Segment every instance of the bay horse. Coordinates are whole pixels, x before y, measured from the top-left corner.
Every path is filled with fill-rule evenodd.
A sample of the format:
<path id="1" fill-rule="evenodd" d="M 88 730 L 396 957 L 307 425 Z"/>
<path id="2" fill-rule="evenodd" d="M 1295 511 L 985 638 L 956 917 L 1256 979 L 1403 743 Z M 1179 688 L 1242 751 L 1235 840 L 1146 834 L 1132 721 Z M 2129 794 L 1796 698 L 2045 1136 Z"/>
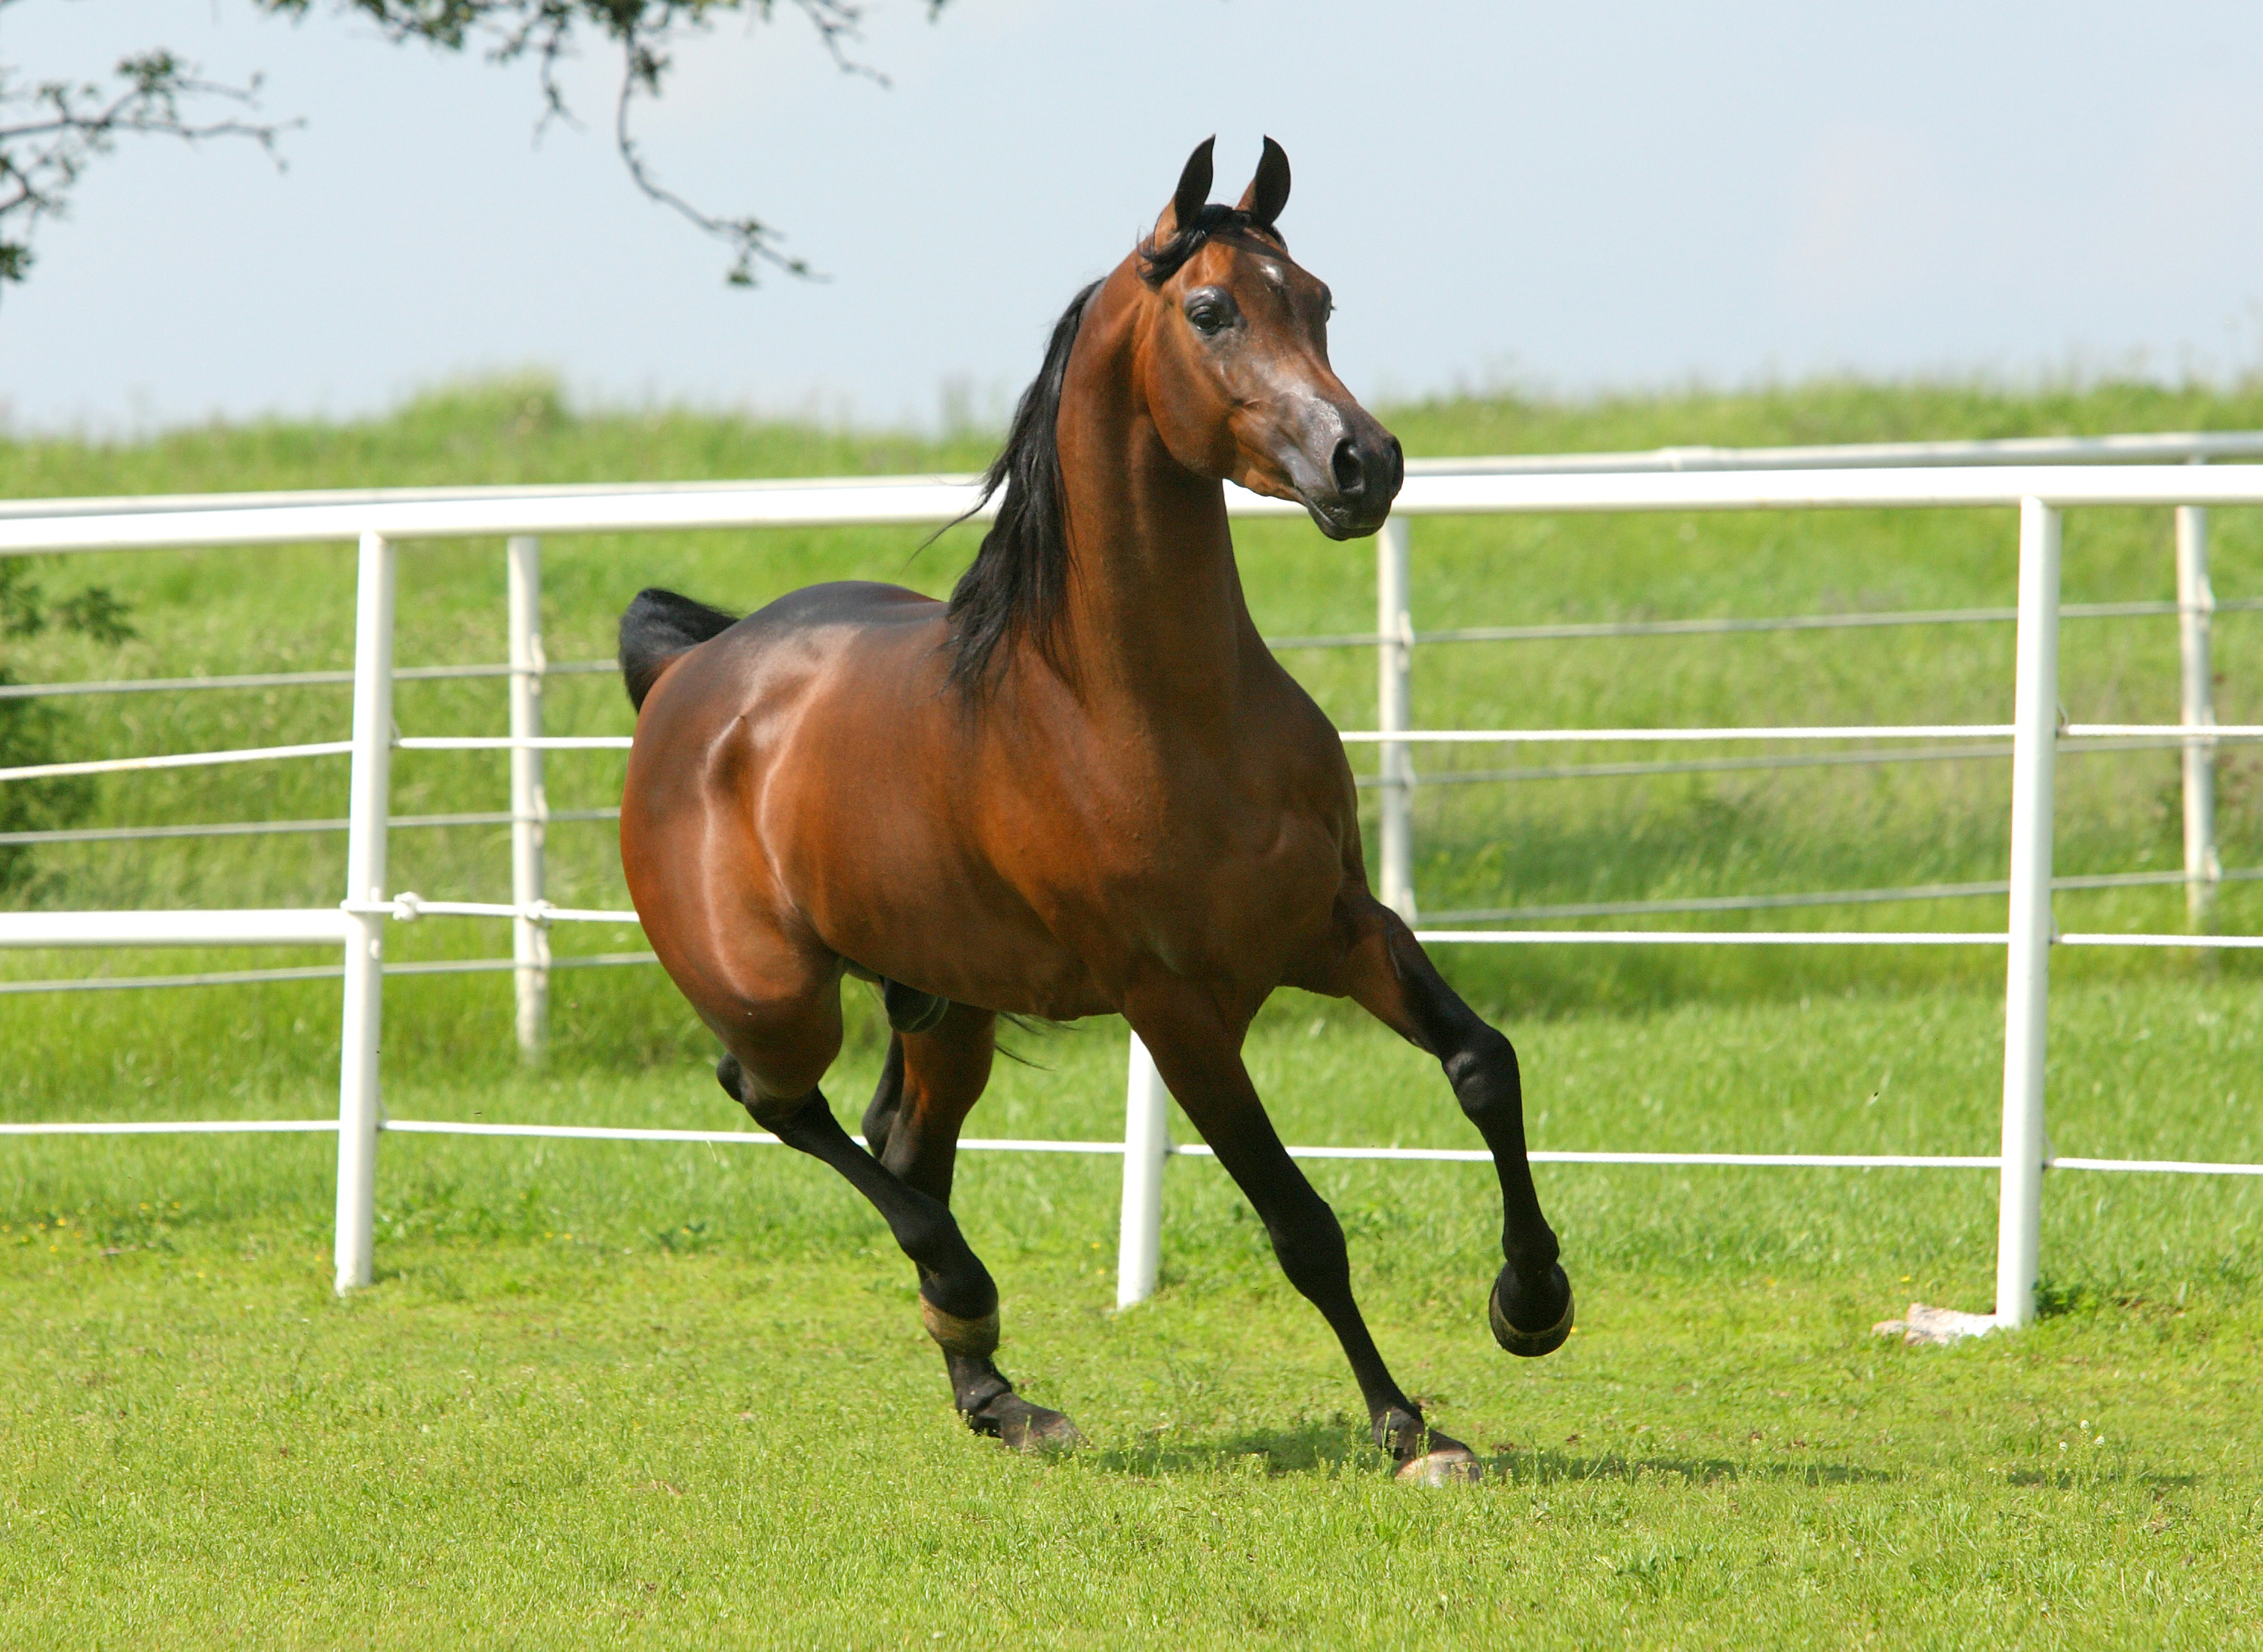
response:
<path id="1" fill-rule="evenodd" d="M 638 717 L 619 821 L 625 879 L 657 958 L 724 1048 L 718 1079 L 762 1127 L 834 1168 L 873 1205 L 918 1271 L 920 1308 L 966 1423 L 1017 1449 L 1077 1442 L 1067 1417 L 1023 1400 L 997 1367 L 998 1292 L 948 1209 L 958 1134 L 987 1082 L 1001 1014 L 1060 1020 L 1120 1012 L 1147 1046 L 1170 1092 L 1256 1210 L 1287 1277 L 1338 1335 L 1367 1406 L 1375 1440 L 1406 1478 L 1436 1483 L 1479 1473 L 1470 1449 L 1435 1430 L 1389 1373 L 1353 1298 L 1342 1228 L 1281 1143 L 1240 1058 L 1250 1021 L 1277 987 L 1351 998 L 1439 1062 L 1494 1159 L 1503 1199 L 1503 1265 L 1487 1299 L 1492 1333 L 1513 1354 L 1550 1353 L 1571 1333 L 1573 1299 L 1527 1163 L 1519 1068 L 1511 1044 L 1450 989 L 1403 922 L 1369 892 L 1353 777 L 1336 729 L 1262 642 L 1243 598 L 1222 483 L 1300 502 L 1331 540 L 1374 534 L 1403 478 L 1400 446 L 1335 377 L 1326 352 L 1330 289 L 1291 259 L 1275 221 L 1290 192 L 1287 156 L 1271 139 L 1238 206 L 1209 203 L 1212 143 L 1197 149 L 1148 238 L 1067 307 L 981 490 L 1001 511 L 947 604 L 883 583 L 842 582 L 799 590 L 741 620 L 666 591 L 644 591 L 622 618 L 619 658 Z M 818 1088 L 842 1043 L 842 976 L 877 982 L 893 1034 L 858 1145 Z"/>

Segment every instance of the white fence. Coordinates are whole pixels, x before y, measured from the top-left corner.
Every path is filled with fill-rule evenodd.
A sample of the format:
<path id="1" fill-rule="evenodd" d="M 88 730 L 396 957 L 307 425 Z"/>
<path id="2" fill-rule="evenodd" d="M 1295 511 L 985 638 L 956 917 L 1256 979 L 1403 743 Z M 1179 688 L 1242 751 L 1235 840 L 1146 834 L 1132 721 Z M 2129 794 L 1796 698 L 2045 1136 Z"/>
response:
<path id="1" fill-rule="evenodd" d="M 2213 755 L 2218 743 L 2263 738 L 2263 726 L 2219 727 L 2212 711 L 2205 511 L 2209 505 L 2263 505 L 2263 468 L 2193 469 L 2202 458 L 2263 455 L 2263 433 L 1731 452 L 1717 450 L 1414 464 L 1379 546 L 1377 633 L 1276 640 L 1276 647 L 1372 646 L 1378 649 L 1378 728 L 1343 736 L 1380 746 L 1380 894 L 1415 919 L 1410 808 L 1415 746 L 1447 743 L 1937 741 L 1966 751 L 2006 749 L 2014 767 L 2011 863 L 2006 881 L 1913 893 L 2009 893 L 2010 926 L 1999 932 L 1417 930 L 1426 942 L 1513 945 L 1997 946 L 2008 956 L 2001 1150 L 1989 1156 L 1533 1152 L 1535 1162 L 1992 1169 L 2000 1173 L 1997 1318 L 2015 1326 L 2032 1316 L 2041 1178 L 2045 1169 L 2258 1175 L 2263 1165 L 2044 1157 L 2043 1049 L 2050 946 L 2263 946 L 2263 936 L 2057 934 L 2050 917 L 2053 771 L 2060 743 L 2180 746 L 2185 758 L 2185 883 L 2196 922 L 2223 875 L 2213 845 Z M 644 961 L 647 953 L 592 960 L 551 960 L 546 931 L 561 922 L 633 922 L 633 913 L 560 909 L 543 899 L 544 751 L 625 747 L 625 737 L 545 736 L 540 725 L 545 675 L 606 664 L 547 665 L 539 637 L 539 533 L 942 523 L 973 503 L 966 477 L 863 481 L 21 502 L 0 508 L 0 554 L 356 540 L 359 546 L 351 737 L 345 742 L 0 769 L 0 780 L 351 753 L 346 898 L 334 909 L 0 914 L 0 946 L 342 945 L 342 967 L 142 979 L 147 985 L 343 975 L 340 1112 L 334 1120 L 11 1124 L 0 1134 L 336 1129 L 339 1138 L 336 1282 L 342 1292 L 370 1279 L 374 1163 L 380 1131 L 744 1143 L 774 1141 L 760 1133 L 637 1130 L 386 1119 L 380 1104 L 378 1042 L 386 924 L 445 915 L 513 918 L 513 960 L 423 967 L 513 969 L 521 1046 L 539 1052 L 549 969 L 568 961 Z M 1428 515 L 2008 506 L 2020 513 L 2016 609 L 1415 632 L 1409 613 L 1407 520 Z M 1997 620 L 2016 621 L 2015 710 L 2011 724 L 1680 729 L 1417 730 L 1407 726 L 1407 677 L 1413 649 L 1427 642 Z M 398 676 L 510 676 L 510 734 L 498 737 L 401 737 L 392 732 L 393 612 L 398 540 L 505 536 L 511 658 L 507 666 L 434 668 Z M 2182 710 L 2176 724 L 2060 726 L 2056 687 L 2061 614 L 2175 613 L 2180 621 Z M 2062 610 L 2058 601 L 2060 512 L 2088 505 L 2165 505 L 2177 509 L 2177 602 Z M 1208 1150 L 1169 1144 L 1163 1086 L 1134 1039 L 1122 1142 L 966 1141 L 965 1148 L 1124 1155 L 1118 1302 L 1143 1301 L 1156 1278 L 1163 1161 Z M 511 902 L 431 901 L 389 888 L 385 867 L 390 828 L 495 821 L 513 826 Z M 510 814 L 391 819 L 388 762 L 394 749 L 510 750 Z M 1481 1151 L 1305 1147 L 1298 1156 L 1482 1161 Z M 341 680 L 336 672 L 171 682 L 168 688 Z M 188 835 L 193 826 L 18 835 L 42 838 Z M 1299 507 L 1235 492 L 1235 515 L 1296 516 Z M 128 692 L 156 684 L 19 685 L 8 692 Z M 1466 917 L 1608 916 L 1565 909 Z M 2162 880 L 2162 873 L 2071 881 L 2076 885 Z M 322 821 L 222 830 L 324 830 Z M 1731 898 L 1694 906 L 1779 904 L 1767 897 Z M 1609 909 L 1676 910 L 1656 902 Z"/>

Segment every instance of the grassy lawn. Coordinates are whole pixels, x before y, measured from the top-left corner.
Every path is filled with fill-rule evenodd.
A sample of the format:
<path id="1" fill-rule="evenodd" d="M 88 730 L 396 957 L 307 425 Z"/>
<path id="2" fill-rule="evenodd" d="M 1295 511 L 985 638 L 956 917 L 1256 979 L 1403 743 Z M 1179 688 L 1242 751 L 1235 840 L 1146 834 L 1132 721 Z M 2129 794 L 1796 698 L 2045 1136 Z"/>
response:
<path id="1" fill-rule="evenodd" d="M 1020 1460 L 958 1430 L 902 1263 L 876 1217 L 828 1172 L 777 1149 L 389 1137 L 380 1164 L 378 1285 L 345 1303 L 328 1295 L 332 1143 L 325 1137 L 0 1141 L 0 1645 L 1160 1644 L 2194 1645 L 2263 1643 L 2263 1467 L 2252 1389 L 2263 1348 L 2263 1185 L 2059 1172 L 2045 1186 L 2043 1318 L 2019 1337 L 1916 1351 L 1869 1335 L 1912 1299 L 1980 1310 L 1993 1290 L 1994 1182 L 1984 1173 L 1542 1168 L 1580 1298 L 1581 1330 L 1549 1360 L 1508 1359 L 1482 1323 L 1499 1206 L 1480 1166 L 1319 1163 L 1372 1327 L 1402 1381 L 1496 1469 L 1482 1485 L 1421 1492 L 1385 1480 L 1339 1354 L 1214 1164 L 1172 1164 L 1159 1295 L 1114 1313 L 1115 1161 L 969 1155 L 957 1206 L 1005 1293 L 1005 1367 L 1090 1438 L 1073 1457 Z M 1518 1041 L 1538 1147 L 1990 1153 L 2000 1074 L 2001 957 L 1992 952 L 1459 948 L 1442 965 Z M 2007 777 L 2000 761 L 1449 784 L 1459 772 L 1656 757 L 1606 748 L 1428 757 L 1416 825 L 1428 911 L 1999 879 Z M 1413 538 L 1419 626 L 2007 604 L 2014 533 L 2008 512 L 1422 522 Z M 0 443 L 0 494 L 972 468 L 987 452 L 695 417 L 582 416 L 525 384 L 449 393 L 361 426 L 213 428 L 127 446 Z M 2009 714 L 2009 627 L 1424 648 L 1415 715 L 1430 724 L 1996 721 Z M 0 1119 L 322 1116 L 335 1110 L 337 988 L 322 981 L 190 991 L 0 995 Z M 734 1128 L 703 1036 L 656 972 L 595 968 L 557 976 L 551 1066 L 517 1069 L 503 977 L 401 978 L 388 987 L 385 1082 L 393 1115 Z M 2050 1134 L 2071 1155 L 2263 1160 L 2263 970 L 2254 958 L 2056 957 Z M 2263 399 L 2108 388 L 2076 396 L 1830 385 L 1739 397 L 1423 406 L 1392 417 L 1414 453 L 2263 425 Z M 350 549 L 38 558 L 50 594 L 106 583 L 141 634 L 113 647 L 52 632 L 0 643 L 18 680 L 325 669 L 348 660 Z M 553 540 L 544 549 L 552 658 L 600 657 L 625 595 L 650 582 L 748 605 L 806 580 L 855 574 L 946 589 L 968 546 L 846 532 Z M 1283 994 L 1252 1034 L 1250 1066 L 1290 1141 L 1474 1145 L 1435 1068 L 1339 1004 Z M 18 908 L 329 902 L 342 879 L 342 833 L 42 845 L 0 864 L 0 902 Z M 335 738 L 343 689 L 55 701 L 59 757 Z M 971 1132 L 1093 1139 L 1120 1133 L 1123 1032 L 1113 1021 L 1018 1039 Z M 2063 872 L 2177 866 L 2174 757 L 2139 752 L 2063 764 Z M 85 826 L 343 815 L 344 763 L 105 778 L 87 800 Z M 501 547 L 476 541 L 408 547 L 400 598 L 403 664 L 501 658 Z M 1253 608 L 1274 634 L 1362 629 L 1373 617 L 1366 550 L 1269 524 L 1241 536 Z M 2146 721 L 2174 713 L 2173 621 L 2069 621 L 2063 691 L 2071 717 Z M 2067 600 L 2157 599 L 2171 592 L 2165 512 L 2071 515 Z M 395 887 L 489 899 L 509 886 L 502 828 L 399 831 Z M 500 758 L 412 752 L 397 758 L 397 813 L 503 808 Z M 334 960 L 217 953 L 0 956 L 0 980 Z M 1764 927 L 2000 927 L 1997 900 L 1761 913 Z M 399 693 L 405 733 L 499 729 L 500 685 L 415 683 Z M 622 902 L 606 825 L 553 829 L 553 899 Z M 2218 622 L 2219 715 L 2263 719 L 2263 615 Z M 2263 764 L 2227 756 L 2220 832 L 2227 866 L 2263 865 Z M 2062 895 L 2064 928 L 2178 927 L 2178 890 Z M 1370 655 L 1286 656 L 1341 724 L 1372 721 Z M 881 1027 L 860 990 L 828 1096 L 852 1123 L 878 1071 Z M 625 731 L 618 683 L 597 675 L 553 683 L 553 732 Z M 2263 595 L 2263 533 L 2228 511 L 2214 525 L 2218 595 Z M 501 926 L 427 922 L 396 931 L 400 956 L 495 956 Z M 553 757 L 553 808 L 612 802 L 614 756 Z M 2226 888 L 2223 926 L 2263 930 L 2263 885 Z M 634 931 L 561 935 L 573 950 L 633 948 Z"/>
<path id="2" fill-rule="evenodd" d="M 1548 1361 L 1510 1361 L 1481 1323 L 1495 1208 L 1481 1168 L 1322 1165 L 1316 1173 L 1348 1228 L 1366 1308 L 1404 1381 L 1497 1468 L 1485 1485 L 1422 1493 L 1385 1481 L 1337 1352 L 1214 1166 L 1185 1161 L 1170 1171 L 1163 1289 L 1146 1308 L 1113 1313 L 1114 1162 L 969 1156 L 957 1203 L 1006 1293 L 1007 1366 L 1093 1442 L 1066 1460 L 1017 1460 L 959 1431 L 886 1230 L 825 1170 L 774 1150 L 389 1139 L 385 1148 L 379 1285 L 344 1304 L 327 1294 L 328 1141 L 13 1142 L 0 1182 L 0 1608 L 11 1645 L 268 1643 L 898 1645 L 986 1633 L 1008 1643 L 1708 1644 L 1967 1643 L 1993 1625 L 2016 1644 L 2212 1645 L 2263 1638 L 2263 1486 L 2251 1387 L 2263 1343 L 2252 1185 L 2061 1176 L 2048 1189 L 2049 1315 L 2018 1338 L 1920 1351 L 1867 1334 L 1912 1296 L 1985 1308 L 1992 1263 L 1992 1177 L 1547 1168 L 1542 1181 L 1582 1296 L 1581 1330 Z M 1552 1019 L 1523 1040 L 1548 1143 L 1600 1144 L 1655 1109 L 1653 1138 L 1758 1147 L 1795 1112 L 1803 1142 L 1985 1144 L 1987 1064 L 1919 1056 L 1875 1104 L 1869 1069 L 1984 1027 L 1985 1008 L 1953 991 L 1931 998 Z M 2256 1072 L 2263 1017 L 2252 993 L 2187 982 L 2068 994 L 2061 1073 L 2095 1071 L 2115 1101 L 2069 1108 L 2062 1139 L 2253 1155 L 2223 1100 Z M 1278 1013 L 1252 1050 L 1292 1134 L 1460 1142 L 1443 1085 L 1378 1034 Z M 727 1103 L 690 1062 L 631 1075 L 468 1085 L 437 1072 L 394 1086 L 397 1112 L 727 1124 Z M 1080 1132 L 1106 1126 L 1122 1045 L 1100 1031 L 1061 1036 L 1002 1079 L 991 1127 L 1011 1130 L 1044 1107 Z M 2178 1051 L 2144 1069 L 2108 1054 L 2132 1015 Z M 871 1071 L 867 1053 L 834 1089 L 845 1103 Z"/>

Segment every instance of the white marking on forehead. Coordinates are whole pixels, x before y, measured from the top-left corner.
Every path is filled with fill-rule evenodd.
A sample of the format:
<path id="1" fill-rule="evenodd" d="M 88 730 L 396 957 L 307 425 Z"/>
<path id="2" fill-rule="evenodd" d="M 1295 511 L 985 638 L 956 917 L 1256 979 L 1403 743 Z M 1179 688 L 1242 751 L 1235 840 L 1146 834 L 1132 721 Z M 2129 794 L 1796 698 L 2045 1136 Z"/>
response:
<path id="1" fill-rule="evenodd" d="M 1280 265 L 1269 260 L 1261 260 L 1258 266 L 1260 272 L 1276 286 L 1285 289 L 1287 284 L 1284 273 Z"/>

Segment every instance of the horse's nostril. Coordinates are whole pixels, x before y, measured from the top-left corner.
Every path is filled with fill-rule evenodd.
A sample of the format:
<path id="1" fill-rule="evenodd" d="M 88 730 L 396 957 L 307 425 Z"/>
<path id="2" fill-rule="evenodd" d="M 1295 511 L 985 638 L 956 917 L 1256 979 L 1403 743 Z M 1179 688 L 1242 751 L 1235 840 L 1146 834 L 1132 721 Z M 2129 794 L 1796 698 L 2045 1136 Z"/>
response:
<path id="1" fill-rule="evenodd" d="M 1356 496 L 1364 491 L 1365 474 L 1357 448 L 1349 438 L 1339 440 L 1333 452 L 1331 460 L 1332 474 L 1340 493 L 1348 496 Z"/>

